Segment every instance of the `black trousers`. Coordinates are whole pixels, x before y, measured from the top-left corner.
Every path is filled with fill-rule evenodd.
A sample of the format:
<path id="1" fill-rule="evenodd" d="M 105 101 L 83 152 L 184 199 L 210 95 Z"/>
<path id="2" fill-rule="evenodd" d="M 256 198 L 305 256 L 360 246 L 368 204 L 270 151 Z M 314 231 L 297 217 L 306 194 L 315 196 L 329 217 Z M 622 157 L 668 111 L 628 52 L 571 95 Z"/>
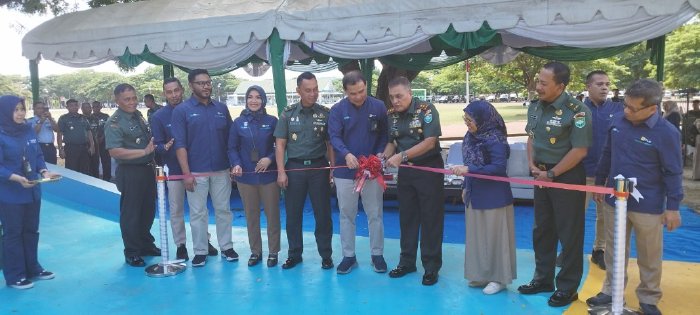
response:
<path id="1" fill-rule="evenodd" d="M 101 161 L 102 169 L 102 179 L 106 181 L 111 181 L 111 158 L 108 152 L 105 147 L 105 143 L 96 144 L 95 153 L 90 158 L 90 175 L 94 177 L 100 178 L 99 174 L 100 174 L 99 166 Z"/>
<path id="2" fill-rule="evenodd" d="M 154 243 L 155 239 L 150 232 L 151 227 L 154 221 L 156 202 L 156 188 L 155 173 L 153 165 L 149 164 L 136 165 L 120 164 L 116 170 L 115 182 L 118 189 L 121 193 L 120 202 L 120 225 L 122 237 L 124 245 L 124 253 L 125 257 L 141 255 L 142 251 L 156 247 Z"/>
<path id="3" fill-rule="evenodd" d="M 583 269 L 583 248 L 585 217 L 585 192 L 551 188 L 541 188 L 536 186 L 534 193 L 535 224 L 533 230 L 533 244 L 536 265 L 534 280 L 548 284 L 555 282 L 557 290 L 576 291 L 581 281 Z M 586 185 L 585 171 L 583 166 L 580 162 L 577 166 L 555 178 L 554 182 Z M 555 279 L 555 266 L 558 240 L 562 244 L 562 267 Z M 551 169 L 554 165 L 546 165 L 547 169 Z"/>
<path id="4" fill-rule="evenodd" d="M 400 231 L 400 241 L 401 251 L 399 265 L 403 266 L 412 267 L 416 265 L 417 250 L 420 234 L 420 241 L 421 261 L 426 272 L 438 272 L 442 264 L 442 247 L 444 224 L 444 174 L 402 167 L 399 167 L 397 187 L 399 209 Z M 442 158 L 438 155 L 419 165 L 441 169 L 445 166 Z"/>
<path id="5" fill-rule="evenodd" d="M 39 143 L 44 159 L 46 163 L 57 164 L 57 151 L 55 145 L 52 143 Z"/>
<path id="6" fill-rule="evenodd" d="M 287 172 L 288 180 L 288 186 L 285 193 L 286 223 L 286 229 L 289 249 L 287 254 L 291 258 L 301 258 L 303 251 L 303 237 L 302 233 L 303 209 L 307 194 L 311 200 L 315 221 L 315 229 L 314 233 L 319 254 L 323 258 L 331 258 L 332 252 L 332 237 L 333 229 L 331 216 L 329 170 L 324 168 L 323 170 L 304 170 Z M 308 165 L 294 161 L 288 161 L 285 169 L 297 169 L 327 167 L 329 163 L 324 159 L 319 159 Z"/>
<path id="7" fill-rule="evenodd" d="M 66 143 L 64 151 L 65 153 L 65 167 L 71 170 L 73 170 L 90 176 L 90 157 L 88 149 L 88 144 L 72 144 Z"/>

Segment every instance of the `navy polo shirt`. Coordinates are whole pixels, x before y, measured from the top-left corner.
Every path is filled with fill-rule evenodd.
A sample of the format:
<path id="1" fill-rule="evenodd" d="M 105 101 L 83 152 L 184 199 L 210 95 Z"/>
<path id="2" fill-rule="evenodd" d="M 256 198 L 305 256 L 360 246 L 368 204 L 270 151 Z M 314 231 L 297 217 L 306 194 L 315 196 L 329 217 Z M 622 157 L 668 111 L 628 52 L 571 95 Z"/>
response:
<path id="1" fill-rule="evenodd" d="M 277 179 L 274 142 L 275 144 L 275 139 L 273 135 L 278 120 L 276 117 L 263 113 L 253 113 L 245 109 L 240 117 L 236 118 L 230 128 L 228 144 L 228 156 L 231 168 L 237 165 L 241 166 L 244 173 L 240 176 L 236 177 L 236 181 L 245 184 L 256 185 L 269 184 Z M 254 173 L 256 165 L 258 160 L 265 157 L 269 158 L 272 162 L 265 173 Z M 257 151 L 257 160 L 253 160 L 254 156 L 250 153 Z"/>
<path id="2" fill-rule="evenodd" d="M 156 154 L 160 156 L 165 164 L 168 168 L 169 175 L 182 175 L 182 170 L 177 159 L 175 145 L 171 146 L 170 150 L 165 150 L 165 144 L 173 139 L 172 124 L 171 125 L 173 111 L 175 107 L 171 105 L 167 105 L 156 112 L 150 117 L 151 123 L 151 130 L 153 135 Z"/>
<path id="3" fill-rule="evenodd" d="M 616 115 L 612 120 L 600 161 L 596 173 L 596 185 L 603 185 L 607 179 L 607 186 L 612 187 L 614 183 L 613 178 L 619 174 L 628 178 L 637 177 L 637 188 L 643 197 L 638 202 L 630 195 L 627 206 L 629 211 L 653 214 L 661 214 L 666 210 L 678 210 L 683 197 L 682 180 L 682 160 L 680 138 L 678 130 L 669 122 L 661 118 L 658 113 L 654 113 L 650 118 L 638 125 L 634 125 L 622 115 Z M 614 197 L 606 196 L 606 200 L 609 204 L 614 206 Z"/>
<path id="4" fill-rule="evenodd" d="M 346 166 L 345 157 L 350 152 L 358 158 L 362 156 L 376 155 L 384 150 L 388 140 L 387 111 L 383 102 L 369 95 L 361 107 L 354 106 L 346 97 L 332 107 L 329 116 L 329 133 L 330 141 L 335 152 L 336 166 Z M 335 177 L 347 179 L 354 179 L 357 169 L 337 168 L 333 173 Z"/>
<path id="5" fill-rule="evenodd" d="M 585 99 L 584 104 L 591 110 L 592 128 L 592 143 L 588 150 L 587 156 L 584 158 L 583 162 L 587 177 L 594 177 L 597 164 L 600 159 L 607 135 L 609 125 L 612 120 L 614 115 L 618 114 L 622 114 L 624 109 L 622 103 L 614 102 L 610 99 L 606 99 L 601 105 L 596 106 L 590 99 Z"/>
<path id="6" fill-rule="evenodd" d="M 174 145 L 175 149 L 185 148 L 187 150 L 189 167 L 191 172 L 211 172 L 229 169 L 229 165 L 227 153 L 228 134 L 231 123 L 231 118 L 228 108 L 224 104 L 211 100 L 206 105 L 199 102 L 193 95 L 174 109 L 172 115 L 171 130 L 175 139 Z"/>
<path id="7" fill-rule="evenodd" d="M 0 202 L 10 204 L 25 204 L 41 201 L 41 185 L 36 185 L 31 188 L 24 188 L 18 183 L 9 179 L 12 174 L 25 176 L 30 180 L 35 180 L 40 178 L 39 170 L 46 169 L 46 165 L 34 131 L 32 128 L 27 127 L 24 133 L 18 136 L 11 136 L 0 130 Z M 32 169 L 32 174 L 25 174 L 24 171 L 22 157 L 25 155 Z"/>

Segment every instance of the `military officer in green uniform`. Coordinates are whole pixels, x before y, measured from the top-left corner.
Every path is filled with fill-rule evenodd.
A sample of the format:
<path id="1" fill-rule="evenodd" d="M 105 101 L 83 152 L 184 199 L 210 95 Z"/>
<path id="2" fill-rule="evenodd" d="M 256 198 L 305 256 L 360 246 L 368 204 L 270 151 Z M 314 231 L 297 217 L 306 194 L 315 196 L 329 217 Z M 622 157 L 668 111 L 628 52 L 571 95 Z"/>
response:
<path id="1" fill-rule="evenodd" d="M 151 133 L 142 115 L 136 108 L 138 100 L 135 89 L 130 84 L 118 84 L 114 91 L 115 99 L 119 109 L 107 120 L 105 127 L 105 145 L 110 154 L 118 163 L 115 178 L 116 186 L 121 193 L 120 204 L 120 225 L 124 248 L 125 262 L 135 267 L 146 266 L 141 256 L 160 256 L 160 250 L 155 245 L 150 230 L 154 220 L 156 196 L 156 188 L 153 158 L 154 147 Z"/>
<path id="2" fill-rule="evenodd" d="M 302 227 L 302 219 L 304 203 L 308 192 L 313 207 L 315 222 L 315 235 L 318 251 L 322 259 L 321 268 L 326 269 L 333 268 L 331 239 L 333 231 L 330 202 L 330 169 L 318 169 L 334 164 L 334 155 L 328 136 L 328 109 L 316 103 L 319 94 L 317 80 L 311 72 L 303 72 L 297 79 L 297 91 L 301 102 L 287 107 L 280 115 L 274 134 L 276 141 L 276 162 L 278 166 L 278 185 L 285 190 L 286 226 L 288 242 L 288 258 L 282 266 L 283 269 L 290 269 L 302 261 L 303 244 Z M 286 169 L 309 169 L 298 171 L 286 172 Z M 286 164 L 284 163 L 285 151 L 287 156 Z"/>
<path id="3" fill-rule="evenodd" d="M 419 233 L 420 237 L 421 260 L 425 271 L 422 280 L 423 285 L 434 285 L 438 280 L 438 273 L 442 264 L 442 246 L 444 222 L 444 174 L 408 168 L 400 167 L 398 171 L 398 195 L 400 227 L 400 241 L 401 251 L 399 265 L 389 273 L 390 277 L 397 278 L 416 271 L 416 261 Z M 389 95 L 392 106 L 388 113 L 389 141 L 383 154 L 387 158 L 386 165 L 396 167 L 406 164 L 444 169 L 444 164 L 440 152 L 439 138 L 441 130 L 438 112 L 433 105 L 412 97 L 410 82 L 404 77 L 398 77 L 389 82 Z"/>
<path id="4" fill-rule="evenodd" d="M 540 99 L 529 104 L 526 131 L 529 135 L 528 142 L 528 160 L 531 173 L 536 180 L 542 181 L 586 185 L 585 169 L 582 162 L 592 142 L 591 113 L 588 107 L 564 91 L 570 80 L 570 71 L 567 65 L 557 62 L 549 62 L 540 70 L 536 88 Z M 555 307 L 568 305 L 577 299 L 577 289 L 581 280 L 583 268 L 584 209 L 586 196 L 585 192 L 536 186 L 534 194 L 535 222 L 533 232 L 533 244 L 536 267 L 532 281 L 517 288 L 523 294 L 530 294 L 555 291 L 549 299 L 548 304 Z M 562 264 L 561 269 L 555 278 L 555 265 L 558 241 L 562 246 Z"/>
<path id="5" fill-rule="evenodd" d="M 59 156 L 65 160 L 65 167 L 78 172 L 89 175 L 90 167 L 90 157 L 94 152 L 94 143 L 89 121 L 85 116 L 78 113 L 80 107 L 77 100 L 73 99 L 69 99 L 66 103 L 68 113 L 59 117 L 58 123 L 57 142 L 59 149 Z"/>

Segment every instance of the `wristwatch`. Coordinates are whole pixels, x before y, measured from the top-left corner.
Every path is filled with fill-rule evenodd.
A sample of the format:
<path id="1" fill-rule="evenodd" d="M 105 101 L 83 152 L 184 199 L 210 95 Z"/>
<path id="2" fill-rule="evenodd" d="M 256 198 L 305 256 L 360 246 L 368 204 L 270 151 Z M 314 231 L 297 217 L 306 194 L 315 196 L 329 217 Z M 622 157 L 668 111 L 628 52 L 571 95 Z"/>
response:
<path id="1" fill-rule="evenodd" d="M 546 174 L 549 179 L 554 179 L 555 177 L 555 175 L 553 171 L 551 170 L 547 170 Z"/>
<path id="2" fill-rule="evenodd" d="M 404 151 L 403 151 L 399 154 L 401 154 L 401 161 L 405 163 L 406 162 L 408 161 L 408 154 Z"/>

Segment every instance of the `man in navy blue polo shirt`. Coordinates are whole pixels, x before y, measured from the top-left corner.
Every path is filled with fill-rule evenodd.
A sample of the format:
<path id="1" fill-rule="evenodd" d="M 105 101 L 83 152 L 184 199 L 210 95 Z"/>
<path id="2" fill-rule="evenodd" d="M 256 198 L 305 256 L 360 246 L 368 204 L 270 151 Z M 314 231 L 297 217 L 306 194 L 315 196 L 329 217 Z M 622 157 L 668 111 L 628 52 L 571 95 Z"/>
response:
<path id="1" fill-rule="evenodd" d="M 356 171 L 359 166 L 358 159 L 363 156 L 377 155 L 381 156 L 388 140 L 387 119 L 387 111 L 383 102 L 366 94 L 366 81 L 359 71 L 351 71 L 345 75 L 342 82 L 346 97 L 332 107 L 330 111 L 329 122 L 329 131 L 330 141 L 335 152 L 336 166 L 347 166 L 347 168 L 338 168 L 333 172 L 340 211 L 340 227 L 343 258 L 337 269 L 337 273 L 342 274 L 349 273 L 357 264 L 355 253 L 356 218 L 358 209 L 358 197 L 362 197 L 363 209 L 367 215 L 369 230 L 371 253 L 371 262 L 376 272 L 386 272 L 387 268 L 383 255 L 384 240 L 383 211 L 383 189 L 376 179 L 366 181 L 361 192 L 357 193 L 354 188 Z"/>
<path id="2" fill-rule="evenodd" d="M 641 282 L 636 291 L 643 314 L 662 314 L 656 306 L 662 295 L 660 286 L 662 266 L 663 242 L 663 225 L 671 232 L 681 225 L 679 210 L 680 203 L 683 197 L 682 180 L 682 161 L 679 131 L 658 113 L 658 106 L 662 101 L 663 89 L 658 82 L 648 79 L 641 79 L 633 83 L 626 91 L 624 102 L 624 115 L 614 117 L 608 130 L 607 139 L 596 173 L 595 185 L 605 185 L 611 187 L 614 183 L 614 177 L 619 174 L 627 178 L 636 178 L 636 188 L 643 197 L 638 199 L 630 197 L 627 202 L 627 210 L 626 247 L 629 248 L 630 233 L 634 230 L 636 242 L 637 258 Z M 601 292 L 586 301 L 589 306 L 607 305 L 612 302 L 611 294 L 612 268 L 608 268 Z M 613 222 L 615 213 L 614 204 L 614 197 L 597 194 L 596 199 L 602 202 L 605 197 L 605 222 Z M 608 264 L 612 263 L 613 242 L 606 242 L 605 259 Z M 612 241 L 614 233 L 614 224 L 606 224 L 606 238 Z M 629 251 L 626 251 L 625 265 L 629 257 Z"/>
<path id="3" fill-rule="evenodd" d="M 192 267 L 200 267 L 205 265 L 208 252 L 207 242 L 208 220 L 207 195 L 211 195 L 215 214 L 217 237 L 222 256 L 228 261 L 238 261 L 238 255 L 233 248 L 231 232 L 232 214 L 230 208 L 231 180 L 227 153 L 228 133 L 232 121 L 228 108 L 224 104 L 211 100 L 212 82 L 207 70 L 196 69 L 189 72 L 188 79 L 192 93 L 191 97 L 173 110 L 171 126 L 177 158 L 183 175 L 205 175 L 186 177 L 183 181 L 186 190 L 190 213 L 190 223 L 195 256 L 192 261 Z"/>
<path id="4" fill-rule="evenodd" d="M 610 122 L 616 114 L 621 114 L 623 111 L 622 103 L 614 102 L 607 97 L 611 83 L 609 78 L 605 71 L 597 70 L 589 73 L 586 78 L 586 84 L 588 93 L 588 97 L 583 103 L 591 110 L 592 130 L 593 134 L 592 143 L 583 162 L 586 173 L 587 185 L 594 185 L 594 180 L 596 166 L 600 158 Z M 596 212 L 595 239 L 591 256 L 591 261 L 602 269 L 606 269 L 604 257 L 604 252 L 606 240 L 604 231 L 605 227 L 604 216 L 602 212 L 603 206 L 595 202 Z M 585 208 L 587 209 L 592 194 L 587 192 Z"/>

